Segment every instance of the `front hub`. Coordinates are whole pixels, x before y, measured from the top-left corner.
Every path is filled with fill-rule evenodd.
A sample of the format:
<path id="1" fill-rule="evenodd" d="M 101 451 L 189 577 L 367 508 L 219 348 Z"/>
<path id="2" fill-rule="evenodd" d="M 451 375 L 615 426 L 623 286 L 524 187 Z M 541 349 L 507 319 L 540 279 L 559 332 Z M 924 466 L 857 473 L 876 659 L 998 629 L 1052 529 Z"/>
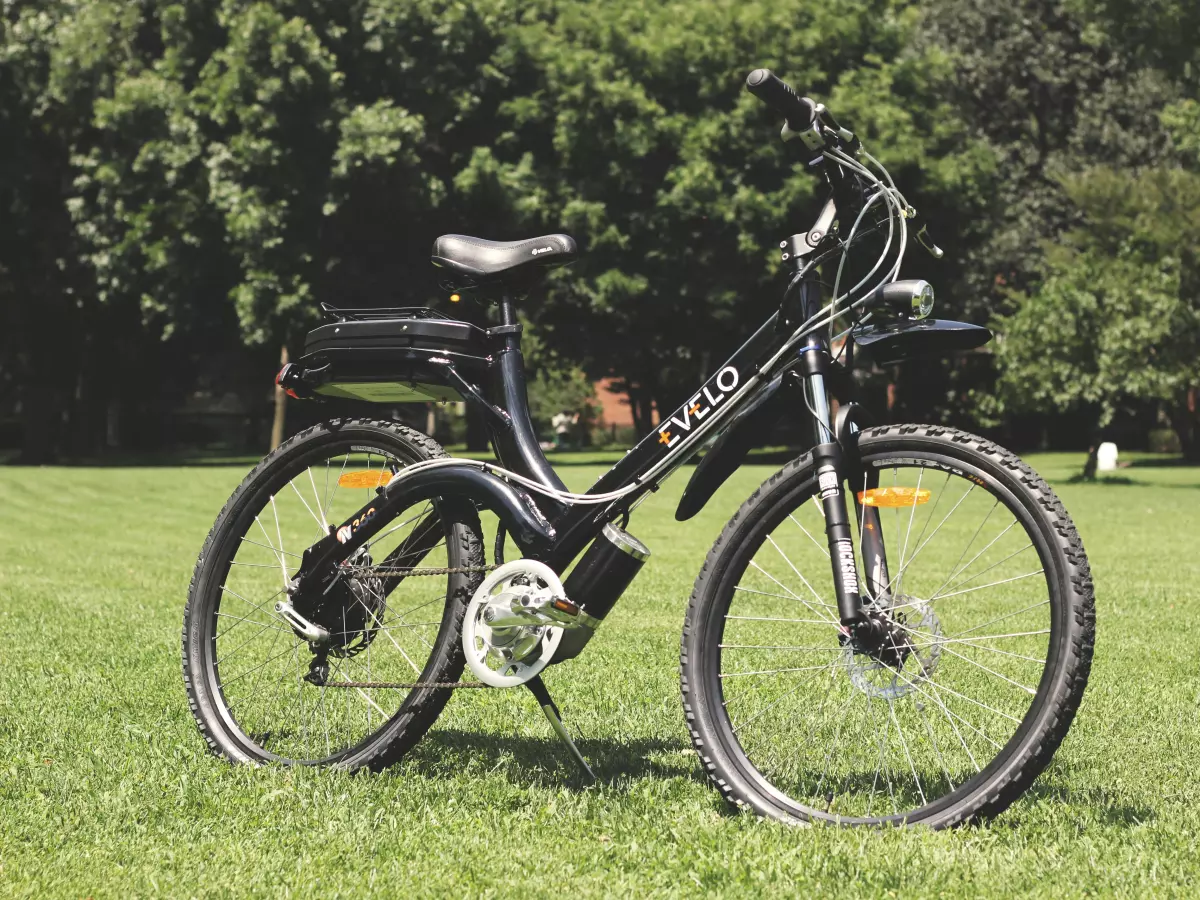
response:
<path id="1" fill-rule="evenodd" d="M 896 595 L 891 606 L 885 609 L 868 607 L 864 612 L 864 620 L 853 632 L 843 637 L 846 668 L 852 684 L 863 693 L 889 701 L 915 692 L 920 693 L 926 691 L 920 685 L 931 678 L 940 660 L 944 639 L 939 618 L 927 602 L 903 595 Z"/>
<path id="2" fill-rule="evenodd" d="M 885 665 L 897 670 L 902 669 L 905 661 L 914 649 L 903 621 L 903 613 L 887 613 L 877 610 L 866 610 L 863 619 L 853 630 L 851 642 L 857 652 L 864 654 Z"/>

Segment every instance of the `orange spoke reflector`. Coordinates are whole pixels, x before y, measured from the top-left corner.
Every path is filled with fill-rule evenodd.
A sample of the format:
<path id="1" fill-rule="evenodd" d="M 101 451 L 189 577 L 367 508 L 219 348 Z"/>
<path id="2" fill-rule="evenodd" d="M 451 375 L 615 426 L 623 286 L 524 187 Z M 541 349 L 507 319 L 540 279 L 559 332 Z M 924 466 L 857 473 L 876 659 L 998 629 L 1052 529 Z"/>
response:
<path id="1" fill-rule="evenodd" d="M 354 488 L 376 488 L 385 487 L 393 477 L 393 473 L 386 470 L 380 471 L 357 471 L 344 473 L 339 478 L 337 483 L 339 487 Z"/>
<path id="2" fill-rule="evenodd" d="M 931 494 L 930 490 L 899 486 L 893 486 L 867 490 L 858 493 L 859 502 L 864 505 L 875 507 L 909 507 L 923 504 L 929 501 Z"/>

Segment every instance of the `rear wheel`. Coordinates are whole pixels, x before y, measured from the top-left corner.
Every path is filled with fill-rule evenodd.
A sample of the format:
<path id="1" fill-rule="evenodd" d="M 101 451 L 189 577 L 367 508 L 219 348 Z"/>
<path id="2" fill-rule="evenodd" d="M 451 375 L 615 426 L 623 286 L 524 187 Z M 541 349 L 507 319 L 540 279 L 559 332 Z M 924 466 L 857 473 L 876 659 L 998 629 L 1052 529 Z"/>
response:
<path id="1" fill-rule="evenodd" d="M 464 663 L 460 641 L 463 613 L 484 572 L 480 525 L 472 506 L 438 499 L 402 512 L 346 563 L 350 573 L 310 616 L 334 637 L 320 648 L 300 638 L 275 609 L 300 564 L 304 550 L 360 509 L 395 472 L 417 461 L 446 455 L 433 439 L 393 423 L 355 420 L 321 424 L 295 436 L 265 458 L 237 489 L 218 518 L 201 552 L 190 590 L 183 631 L 183 669 L 193 715 L 212 750 L 234 761 L 321 764 L 379 768 L 396 760 L 420 739 L 446 703 L 452 691 L 424 685 L 458 682 Z"/>
<path id="2" fill-rule="evenodd" d="M 887 585 L 872 598 L 871 614 L 890 630 L 884 648 L 859 649 L 840 631 L 830 561 L 811 457 L 786 465 L 743 505 L 711 550 L 689 605 L 682 648 L 682 685 L 693 741 L 711 778 L 729 800 L 775 819 L 849 824 L 922 823 L 939 828 L 1000 812 L 1022 793 L 1049 762 L 1071 723 L 1086 684 L 1094 638 L 1093 594 L 1086 555 L 1069 516 L 1045 482 L 1011 454 L 980 438 L 938 427 L 897 426 L 866 431 L 858 438 L 862 469 L 855 492 L 876 484 L 888 571 Z M 857 533 L 870 519 L 858 518 Z"/>

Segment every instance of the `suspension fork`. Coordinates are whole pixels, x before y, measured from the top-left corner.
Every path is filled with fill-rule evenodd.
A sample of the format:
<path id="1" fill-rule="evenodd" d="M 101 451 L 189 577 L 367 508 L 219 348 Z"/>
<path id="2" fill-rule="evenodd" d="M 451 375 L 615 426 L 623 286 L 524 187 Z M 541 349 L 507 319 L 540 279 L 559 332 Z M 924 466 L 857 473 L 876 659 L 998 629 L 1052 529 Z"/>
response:
<path id="1" fill-rule="evenodd" d="M 825 378 L 831 360 L 824 341 L 819 336 L 811 339 L 799 352 L 804 384 L 805 401 L 812 418 L 815 443 L 811 451 L 816 469 L 819 500 L 824 517 L 840 621 L 844 627 L 853 628 L 863 619 L 857 565 L 846 500 L 842 488 L 845 466 L 843 450 L 834 433 Z"/>
<path id="2" fill-rule="evenodd" d="M 842 487 L 846 472 L 844 453 L 835 433 L 825 376 L 831 368 L 827 329 L 823 328 L 813 333 L 798 350 L 805 402 L 812 419 L 814 444 L 812 454 L 817 474 L 818 496 L 824 518 L 840 622 L 845 629 L 853 630 L 864 620 L 856 557 L 846 500 Z M 820 285 L 813 277 L 801 283 L 799 290 L 801 312 L 807 318 L 815 314 L 821 305 Z"/>
<path id="3" fill-rule="evenodd" d="M 890 581 L 883 530 L 878 508 L 861 503 L 860 493 L 879 487 L 879 471 L 861 466 L 853 454 L 847 454 L 842 442 L 851 435 L 839 433 L 838 426 L 832 426 L 824 373 L 829 366 L 829 354 L 818 338 L 800 350 L 806 403 L 813 421 L 815 443 L 812 453 L 817 468 L 819 497 L 825 521 L 841 623 L 850 627 L 863 619 L 862 608 L 864 602 L 883 607 L 888 605 Z M 863 580 L 858 577 L 849 518 L 852 509 L 859 530 L 860 552 L 865 571 Z M 843 483 L 848 485 L 853 504 L 849 508 L 841 489 Z"/>

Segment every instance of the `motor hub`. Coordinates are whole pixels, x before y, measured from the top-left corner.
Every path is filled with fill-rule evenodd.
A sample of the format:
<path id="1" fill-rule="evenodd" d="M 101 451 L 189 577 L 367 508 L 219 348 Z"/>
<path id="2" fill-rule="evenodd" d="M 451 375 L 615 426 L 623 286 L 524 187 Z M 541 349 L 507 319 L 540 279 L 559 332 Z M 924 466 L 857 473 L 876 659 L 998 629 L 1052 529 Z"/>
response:
<path id="1" fill-rule="evenodd" d="M 312 598 L 302 594 L 291 597 L 295 610 L 306 619 L 329 633 L 331 639 L 318 648 L 326 654 L 341 658 L 354 656 L 366 649 L 378 632 L 386 599 L 382 578 L 372 573 L 372 559 L 365 546 L 346 561 L 327 590 Z"/>

